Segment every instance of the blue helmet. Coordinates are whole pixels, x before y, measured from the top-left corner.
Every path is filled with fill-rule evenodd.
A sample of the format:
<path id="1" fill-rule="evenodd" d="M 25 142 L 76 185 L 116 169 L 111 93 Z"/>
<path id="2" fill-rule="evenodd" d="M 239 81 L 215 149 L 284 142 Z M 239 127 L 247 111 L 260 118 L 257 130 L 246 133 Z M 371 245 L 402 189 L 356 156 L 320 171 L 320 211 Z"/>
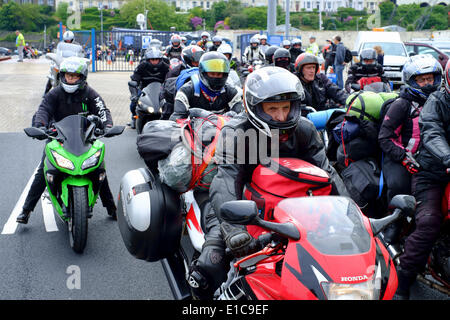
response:
<path id="1" fill-rule="evenodd" d="M 441 85 L 442 79 L 442 68 L 439 62 L 435 58 L 430 55 L 426 54 L 412 56 L 404 65 L 402 74 L 404 83 L 410 92 L 414 95 L 419 96 L 425 99 L 433 92 L 439 89 Z M 416 81 L 416 76 L 423 75 L 426 74 L 433 74 L 434 78 L 433 84 L 429 84 L 423 87 L 420 86 Z"/>

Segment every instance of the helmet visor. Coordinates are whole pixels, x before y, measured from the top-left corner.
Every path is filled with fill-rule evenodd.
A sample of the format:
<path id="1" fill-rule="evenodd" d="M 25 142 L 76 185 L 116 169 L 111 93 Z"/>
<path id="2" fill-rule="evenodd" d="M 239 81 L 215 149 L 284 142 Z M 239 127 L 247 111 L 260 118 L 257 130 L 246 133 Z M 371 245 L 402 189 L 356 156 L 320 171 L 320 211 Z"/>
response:
<path id="1" fill-rule="evenodd" d="M 201 63 L 202 69 L 206 72 L 212 72 L 229 73 L 230 69 L 228 60 L 216 59 L 212 59 L 210 60 L 202 61 Z"/>

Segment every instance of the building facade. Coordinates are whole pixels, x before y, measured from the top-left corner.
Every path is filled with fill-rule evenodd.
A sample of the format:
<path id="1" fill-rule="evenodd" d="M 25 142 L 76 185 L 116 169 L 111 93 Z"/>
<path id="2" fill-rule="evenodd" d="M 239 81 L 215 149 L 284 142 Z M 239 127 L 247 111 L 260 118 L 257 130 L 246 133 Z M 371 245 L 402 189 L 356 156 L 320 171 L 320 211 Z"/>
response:
<path id="1" fill-rule="evenodd" d="M 57 7 L 59 3 L 64 2 L 69 4 L 69 8 L 73 10 L 78 10 L 76 9 L 82 10 L 86 8 L 89 8 L 94 7 L 98 8 L 102 7 L 106 9 L 117 9 L 121 8 L 124 3 L 127 1 L 123 0 L 54 0 L 55 2 L 55 6 Z"/>

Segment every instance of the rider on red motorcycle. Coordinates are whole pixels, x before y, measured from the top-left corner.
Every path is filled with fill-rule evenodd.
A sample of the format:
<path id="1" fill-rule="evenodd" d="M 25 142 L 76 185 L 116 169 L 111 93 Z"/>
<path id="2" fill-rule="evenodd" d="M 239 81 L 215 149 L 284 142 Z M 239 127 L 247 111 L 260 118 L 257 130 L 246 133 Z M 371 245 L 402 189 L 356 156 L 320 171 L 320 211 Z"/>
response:
<path id="1" fill-rule="evenodd" d="M 219 167 L 210 187 L 210 200 L 204 206 L 206 236 L 201 255 L 192 263 L 188 281 L 192 288 L 193 294 L 200 298 L 210 299 L 217 288 L 225 281 L 230 259 L 225 254 L 225 247 L 230 248 L 235 257 L 244 256 L 253 245 L 255 239 L 240 226 L 220 223 L 218 216 L 221 205 L 227 201 L 241 199 L 244 185 L 251 180 L 252 174 L 258 164 L 267 163 L 269 157 L 278 157 L 273 153 L 279 153 L 279 157 L 287 157 L 303 159 L 327 171 L 331 178 L 333 194 L 347 195 L 346 187 L 328 160 L 325 154 L 325 147 L 314 125 L 308 120 L 301 117 L 300 102 L 304 96 L 303 88 L 297 77 L 285 69 L 277 67 L 267 67 L 256 70 L 248 76 L 244 89 L 244 103 L 246 114 L 237 116 L 227 123 L 221 132 L 215 155 Z M 263 145 L 269 140 L 270 146 Z M 253 142 L 252 137 L 258 140 Z"/>
<path id="2" fill-rule="evenodd" d="M 439 233 L 442 221 L 441 202 L 445 188 L 450 179 L 446 171 L 450 166 L 450 80 L 450 62 L 448 62 L 445 69 L 444 76 L 445 92 L 436 91 L 430 95 L 420 114 L 419 120 L 421 143 L 417 160 L 422 169 L 412 177 L 412 188 L 413 194 L 418 202 L 415 219 L 416 227 L 413 233 L 406 239 L 404 254 L 400 256 L 400 266 L 398 270 L 399 284 L 396 295 L 400 299 L 408 299 L 410 287 L 414 281 L 418 273 L 424 269 L 432 247 Z"/>
<path id="3" fill-rule="evenodd" d="M 352 84 L 358 84 L 358 81 L 365 78 L 380 78 L 376 79 L 389 85 L 389 81 L 384 75 L 383 66 L 377 62 L 377 52 L 372 48 L 361 50 L 360 57 L 360 62 L 352 65 L 349 69 L 348 73 L 348 77 L 345 83 L 345 90 L 350 93 Z M 370 81 L 367 83 L 365 84 L 370 84 Z"/>

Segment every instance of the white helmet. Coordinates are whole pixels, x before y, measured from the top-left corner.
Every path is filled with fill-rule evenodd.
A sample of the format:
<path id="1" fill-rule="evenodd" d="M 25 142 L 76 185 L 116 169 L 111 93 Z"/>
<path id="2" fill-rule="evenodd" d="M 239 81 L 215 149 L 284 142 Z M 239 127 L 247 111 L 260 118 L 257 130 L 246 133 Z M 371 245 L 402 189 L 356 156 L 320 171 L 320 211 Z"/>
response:
<path id="1" fill-rule="evenodd" d="M 66 31 L 65 33 L 64 31 L 63 37 L 63 41 L 65 42 L 70 41 L 71 43 L 74 39 L 74 33 L 71 31 Z"/>
<path id="2" fill-rule="evenodd" d="M 232 54 L 233 52 L 232 47 L 227 43 L 223 43 L 218 47 L 217 51 L 224 54 Z"/>
<path id="3" fill-rule="evenodd" d="M 210 35 L 208 32 L 205 31 L 201 33 L 201 37 L 202 39 L 205 35 L 209 41 Z"/>
<path id="4" fill-rule="evenodd" d="M 83 89 L 85 85 L 88 72 L 88 67 L 84 58 L 72 56 L 63 60 L 63 61 L 60 65 L 60 84 L 64 90 L 68 93 L 73 93 L 79 89 Z M 76 83 L 70 84 L 66 82 L 65 75 L 66 72 L 79 74 L 80 78 Z"/>

